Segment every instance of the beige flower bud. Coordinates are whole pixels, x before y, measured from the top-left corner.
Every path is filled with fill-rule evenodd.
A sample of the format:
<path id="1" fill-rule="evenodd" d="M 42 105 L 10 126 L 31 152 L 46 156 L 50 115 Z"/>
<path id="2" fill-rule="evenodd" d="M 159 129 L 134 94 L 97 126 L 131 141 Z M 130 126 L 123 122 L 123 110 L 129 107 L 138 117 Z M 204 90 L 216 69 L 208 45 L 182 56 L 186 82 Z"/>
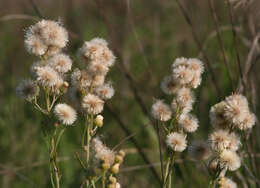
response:
<path id="1" fill-rule="evenodd" d="M 95 123 L 98 127 L 102 127 L 103 125 L 103 116 L 101 115 L 97 115 L 95 119 Z"/>
<path id="2" fill-rule="evenodd" d="M 112 169 L 110 169 L 113 174 L 117 174 L 119 172 L 119 168 L 120 164 L 118 163 L 114 164 L 111 168 Z"/>

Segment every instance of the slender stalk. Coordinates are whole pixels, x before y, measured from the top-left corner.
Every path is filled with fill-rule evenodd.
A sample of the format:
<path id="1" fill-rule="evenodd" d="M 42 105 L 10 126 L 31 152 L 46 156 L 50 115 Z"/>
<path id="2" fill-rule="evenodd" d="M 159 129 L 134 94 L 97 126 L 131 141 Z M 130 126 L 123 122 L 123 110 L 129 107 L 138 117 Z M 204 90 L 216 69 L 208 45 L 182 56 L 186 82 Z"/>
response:
<path id="1" fill-rule="evenodd" d="M 96 188 L 95 183 L 95 181 L 93 180 L 91 180 L 91 185 L 92 183 L 93 188 Z"/>
<path id="2" fill-rule="evenodd" d="M 202 53 L 206 63 L 207 69 L 208 69 L 210 73 L 211 79 L 214 85 L 219 97 L 222 96 L 222 92 L 219 86 L 214 72 L 211 64 L 209 58 L 205 52 L 205 50 L 204 50 L 201 42 L 196 31 L 195 30 L 194 24 L 192 22 L 187 10 L 184 7 L 180 1 L 181 0 L 176 0 L 176 2 L 184 17 L 188 25 L 190 26 L 193 38 L 199 49 Z"/>
<path id="3" fill-rule="evenodd" d="M 161 167 L 161 172 L 162 180 L 164 180 L 164 177 L 163 164 L 162 149 L 161 139 L 159 125 L 159 120 L 156 125 L 157 130 L 157 134 L 159 146 L 160 159 Z"/>
<path id="4" fill-rule="evenodd" d="M 169 177 L 169 181 L 168 188 L 169 188 L 173 187 L 171 185 L 172 179 L 172 175 L 170 173 Z"/>
<path id="5" fill-rule="evenodd" d="M 90 120 L 87 130 L 87 152 L 86 150 L 87 156 L 87 160 L 86 158 L 87 162 L 86 160 L 87 164 L 87 167 L 89 162 L 89 157 L 90 151 L 89 153 L 90 145 L 91 137 L 91 133 L 93 125 L 94 117 L 92 114 Z"/>
<path id="6" fill-rule="evenodd" d="M 170 164 L 171 160 L 171 159 L 172 158 L 168 157 L 165 171 L 165 175 L 163 183 L 165 187 L 167 176 L 168 178 L 169 168 Z"/>
<path id="7" fill-rule="evenodd" d="M 172 183 L 170 182 L 171 180 L 168 181 L 168 179 L 171 178 L 172 171 L 174 163 L 174 159 L 176 159 L 174 157 L 174 153 L 172 153 L 171 157 L 167 158 L 169 159 L 169 165 L 168 169 L 165 170 L 167 170 L 166 173 L 167 174 L 165 178 L 163 187 L 165 187 L 166 188 L 167 182 L 170 183 L 168 185 Z"/>
<path id="8" fill-rule="evenodd" d="M 102 176 L 102 188 L 105 188 L 105 183 L 106 171 L 104 169 Z"/>
<path id="9" fill-rule="evenodd" d="M 217 33 L 217 37 L 219 42 L 221 51 L 223 56 L 225 66 L 227 70 L 229 81 L 230 79 L 230 83 L 232 90 L 234 90 L 234 86 L 233 84 L 232 77 L 230 69 L 227 58 L 225 51 L 224 45 L 221 35 L 220 30 L 219 23 L 215 7 L 213 0 L 208 0 L 208 3 L 211 11 L 210 11 L 212 15 L 215 25 Z"/>

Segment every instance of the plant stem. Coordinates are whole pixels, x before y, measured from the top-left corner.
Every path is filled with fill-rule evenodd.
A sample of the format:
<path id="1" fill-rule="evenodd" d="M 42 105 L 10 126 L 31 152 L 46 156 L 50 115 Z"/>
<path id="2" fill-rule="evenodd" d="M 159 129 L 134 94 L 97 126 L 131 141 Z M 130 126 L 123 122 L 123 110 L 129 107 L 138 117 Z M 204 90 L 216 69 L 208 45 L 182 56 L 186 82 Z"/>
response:
<path id="1" fill-rule="evenodd" d="M 164 180 L 164 176 L 163 165 L 162 150 L 161 139 L 159 125 L 159 120 L 156 125 L 157 130 L 157 134 L 159 146 L 160 159 L 161 165 L 161 172 L 162 180 Z M 163 182 L 162 185 L 163 187 Z"/>
<path id="2" fill-rule="evenodd" d="M 174 163 L 174 152 L 173 154 L 172 152 L 171 157 L 169 157 L 167 162 L 168 168 L 166 166 L 165 178 L 163 184 L 164 182 L 163 187 L 166 188 L 167 183 L 168 181 L 170 186 L 171 182 L 171 176 Z M 169 166 L 168 164 L 169 162 Z M 168 180 L 169 178 L 169 182 Z"/>
<path id="3" fill-rule="evenodd" d="M 102 188 L 105 188 L 105 183 L 106 171 L 104 170 L 102 177 Z"/>

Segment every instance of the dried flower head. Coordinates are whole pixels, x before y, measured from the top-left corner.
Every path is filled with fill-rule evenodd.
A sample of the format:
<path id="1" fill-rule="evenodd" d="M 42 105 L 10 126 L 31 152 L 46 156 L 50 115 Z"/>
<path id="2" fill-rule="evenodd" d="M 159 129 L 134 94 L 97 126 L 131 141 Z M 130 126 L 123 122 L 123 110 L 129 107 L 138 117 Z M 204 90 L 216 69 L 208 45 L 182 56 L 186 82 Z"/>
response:
<path id="1" fill-rule="evenodd" d="M 237 184 L 233 181 L 230 179 L 225 177 L 221 177 L 219 181 L 218 180 L 219 188 L 237 188 Z"/>
<path id="2" fill-rule="evenodd" d="M 110 49 L 108 48 L 107 43 L 104 39 L 96 38 L 93 39 L 85 42 L 80 50 L 80 54 L 87 59 L 93 61 L 105 64 L 108 67 L 113 65 L 115 61 L 115 57 Z"/>
<path id="3" fill-rule="evenodd" d="M 172 72 L 174 81 L 180 85 L 192 88 L 196 88 L 200 85 L 201 81 L 201 75 L 204 71 L 203 63 L 198 59 L 194 58 L 186 59 L 188 58 L 177 58 L 174 62 L 172 66 Z"/>
<path id="4" fill-rule="evenodd" d="M 48 66 L 43 66 L 45 67 L 37 67 L 36 69 L 37 81 L 43 86 L 49 88 L 56 86 L 58 87 L 62 85 L 63 84 L 63 80 L 62 79 L 59 75 L 55 70 Z"/>
<path id="5" fill-rule="evenodd" d="M 32 100 L 39 95 L 39 88 L 38 86 L 34 81 L 30 80 L 24 80 L 17 86 L 16 91 L 17 95 L 22 98 L 30 101 Z"/>
<path id="6" fill-rule="evenodd" d="M 171 117 L 172 113 L 170 107 L 161 100 L 157 100 L 152 106 L 152 114 L 154 118 L 160 121 L 168 121 Z"/>
<path id="7" fill-rule="evenodd" d="M 115 92 L 113 86 L 112 88 L 112 84 L 108 83 L 105 84 L 100 86 L 96 88 L 95 89 L 95 93 L 100 97 L 105 100 L 112 98 Z"/>
<path id="8" fill-rule="evenodd" d="M 212 149 L 217 151 L 221 151 L 225 150 L 225 149 L 234 151 L 238 150 L 240 145 L 241 145 L 239 138 L 234 132 L 230 133 L 226 130 L 225 130 L 220 129 L 215 131 L 211 134 L 209 139 L 211 144 Z"/>
<path id="9" fill-rule="evenodd" d="M 173 69 L 173 79 L 178 83 L 181 85 L 187 85 L 192 81 L 194 73 L 192 70 L 185 66 L 179 66 Z"/>
<path id="10" fill-rule="evenodd" d="M 166 145 L 167 143 L 168 147 L 172 148 L 174 151 L 181 152 L 185 150 L 187 146 L 186 135 L 180 133 L 174 132 L 167 135 L 166 141 Z"/>
<path id="11" fill-rule="evenodd" d="M 194 141 L 188 148 L 189 155 L 192 156 L 190 157 L 196 160 L 206 160 L 210 157 L 211 153 L 211 151 L 209 145 L 205 142 L 201 141 Z"/>
<path id="12" fill-rule="evenodd" d="M 114 163 L 115 156 L 114 152 L 104 145 L 100 139 L 98 138 L 94 138 L 92 142 L 93 143 L 93 147 L 95 152 L 95 157 L 100 160 L 101 160 L 110 166 Z"/>
<path id="13" fill-rule="evenodd" d="M 28 52 L 32 54 L 34 54 L 38 56 L 44 55 L 46 52 L 48 48 L 47 45 L 45 45 L 43 41 L 37 36 L 33 35 L 29 32 L 27 32 L 25 38 L 26 38 L 25 41 L 25 47 Z"/>
<path id="14" fill-rule="evenodd" d="M 70 57 L 64 54 L 58 54 L 54 56 L 48 60 L 48 66 L 52 67 L 55 70 L 60 73 L 65 73 L 71 70 L 72 65 L 72 61 L 71 61 Z"/>
<path id="15" fill-rule="evenodd" d="M 59 52 L 61 48 L 65 47 L 68 41 L 68 34 L 66 30 L 62 27 L 60 23 L 54 21 L 46 20 L 42 20 L 37 23 L 29 28 L 26 32 L 25 39 L 25 45 L 28 52 L 37 55 L 41 56 L 44 55 L 54 55 L 54 54 Z"/>
<path id="16" fill-rule="evenodd" d="M 222 168 L 227 167 L 230 171 L 234 171 L 238 169 L 241 165 L 241 160 L 237 153 L 235 151 L 227 150 L 223 150 L 220 155 L 220 164 Z"/>
<path id="17" fill-rule="evenodd" d="M 164 93 L 169 95 L 172 94 L 176 93 L 179 89 L 180 86 L 176 83 L 172 77 L 173 76 L 166 76 L 161 83 L 161 88 Z"/>
<path id="18" fill-rule="evenodd" d="M 91 61 L 88 66 L 89 73 L 90 72 L 94 73 L 92 74 L 97 74 L 106 75 L 109 70 L 109 67 L 105 64 L 99 61 Z"/>
<path id="19" fill-rule="evenodd" d="M 192 132 L 196 131 L 199 125 L 198 122 L 198 120 L 194 115 L 190 114 L 185 114 L 181 115 L 178 121 L 178 122 L 180 126 L 181 127 L 187 132 Z"/>
<path id="20" fill-rule="evenodd" d="M 55 106 L 54 112 L 57 117 L 62 123 L 66 125 L 70 125 L 74 123 L 75 122 L 77 118 L 77 114 L 75 110 L 70 106 L 66 104 L 62 104 L 60 103 Z"/>
<path id="21" fill-rule="evenodd" d="M 192 110 L 192 106 L 194 102 L 194 97 L 192 91 L 188 88 L 180 88 L 177 92 L 175 97 L 172 102 L 171 105 L 172 110 L 176 113 L 177 112 L 184 114 L 190 112 Z"/>
<path id="22" fill-rule="evenodd" d="M 224 116 L 224 112 L 226 104 L 225 101 L 221 101 L 223 102 L 218 103 L 211 107 L 210 112 L 210 120 L 212 125 L 217 128 L 227 128 L 228 123 L 225 118 Z"/>
<path id="23" fill-rule="evenodd" d="M 249 110 L 247 99 L 243 96 L 239 94 L 234 94 L 226 98 L 225 101 L 226 103 L 224 111 L 224 115 L 226 119 L 226 120 L 235 125 L 238 125 L 244 121 L 247 114 Z"/>
<path id="24" fill-rule="evenodd" d="M 84 96 L 82 103 L 82 107 L 87 110 L 88 113 L 91 114 L 95 114 L 93 115 L 101 113 L 103 111 L 104 101 L 97 96 L 92 94 L 86 94 L 88 95 Z"/>
<path id="25" fill-rule="evenodd" d="M 247 112 L 245 115 L 245 117 L 243 121 L 239 124 L 238 123 L 238 128 L 241 130 L 251 129 L 255 124 L 256 120 L 256 116 L 252 113 L 251 112 Z"/>
<path id="26" fill-rule="evenodd" d="M 84 89 L 83 90 L 88 88 L 91 84 L 92 80 L 91 75 L 89 74 L 84 70 L 80 70 L 77 68 L 72 72 L 71 77 L 71 81 L 73 86 L 80 89 Z"/>

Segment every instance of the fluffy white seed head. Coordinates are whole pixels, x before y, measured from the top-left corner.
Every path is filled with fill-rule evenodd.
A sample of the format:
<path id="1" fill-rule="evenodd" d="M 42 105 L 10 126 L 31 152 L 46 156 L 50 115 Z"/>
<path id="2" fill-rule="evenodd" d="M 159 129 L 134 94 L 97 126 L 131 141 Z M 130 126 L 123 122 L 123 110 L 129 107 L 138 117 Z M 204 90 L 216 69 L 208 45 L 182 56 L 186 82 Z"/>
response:
<path id="1" fill-rule="evenodd" d="M 67 31 L 63 28 L 59 22 L 52 21 L 48 20 L 42 20 L 37 23 L 29 28 L 26 32 L 25 39 L 25 45 L 28 52 L 37 55 L 41 56 L 42 55 L 54 55 L 54 54 L 59 52 L 61 48 L 65 47 L 68 41 L 68 35 Z"/>
<path id="2" fill-rule="evenodd" d="M 194 58 L 186 59 L 188 58 L 177 58 L 174 62 L 172 66 L 172 70 L 173 78 L 174 79 L 176 83 L 183 86 L 192 88 L 196 88 L 200 85 L 201 81 L 201 76 L 204 71 L 203 63 L 198 59 Z"/>
<path id="3" fill-rule="evenodd" d="M 179 86 L 174 80 L 172 77 L 173 76 L 166 76 L 161 83 L 161 88 L 164 93 L 170 95 L 175 93 L 179 90 Z"/>
<path id="4" fill-rule="evenodd" d="M 75 122 L 77 118 L 77 114 L 75 110 L 70 106 L 66 104 L 62 104 L 60 103 L 55 106 L 54 112 L 57 117 L 62 123 L 66 125 L 70 125 L 74 123 Z"/>
<path id="5" fill-rule="evenodd" d="M 99 61 L 91 61 L 88 66 L 89 73 L 90 71 L 93 74 L 97 74 L 106 75 L 109 70 L 109 67 L 105 64 Z"/>
<path id="6" fill-rule="evenodd" d="M 179 66 L 173 69 L 173 76 L 174 80 L 180 84 L 180 85 L 184 85 L 184 86 L 189 84 L 192 80 L 193 79 L 194 73 L 192 70 L 185 66 Z"/>
<path id="7" fill-rule="evenodd" d="M 230 171 L 234 171 L 238 169 L 241 165 L 241 160 L 237 153 L 235 151 L 227 150 L 223 150 L 220 155 L 220 164 L 222 168 L 227 167 Z"/>
<path id="8" fill-rule="evenodd" d="M 185 150 L 187 146 L 186 135 L 184 134 L 179 133 L 175 132 L 174 132 L 167 135 L 166 142 L 167 146 L 174 150 L 174 151 L 181 152 Z"/>
<path id="9" fill-rule="evenodd" d="M 22 98 L 30 101 L 39 95 L 39 88 L 35 82 L 31 80 L 24 80 L 17 86 L 16 91 L 17 95 Z"/>
<path id="10" fill-rule="evenodd" d="M 188 59 L 187 63 L 190 69 L 191 69 L 200 75 L 204 72 L 204 68 L 203 64 L 199 59 L 195 58 L 191 58 L 189 59 Z"/>
<path id="11" fill-rule="evenodd" d="M 48 60 L 48 65 L 58 72 L 61 73 L 65 73 L 71 70 L 72 65 L 72 61 L 69 56 L 68 56 L 64 54 L 58 54 L 52 57 Z"/>
<path id="12" fill-rule="evenodd" d="M 93 115 L 101 113 L 103 110 L 104 105 L 104 101 L 97 96 L 92 94 L 86 94 L 88 95 L 84 96 L 82 103 L 82 107 L 90 114 L 95 114 Z"/>
<path id="13" fill-rule="evenodd" d="M 255 124 L 256 120 L 256 116 L 252 113 L 251 112 L 247 112 L 243 121 L 239 124 L 238 123 L 238 128 L 241 130 L 251 129 Z"/>
<path id="14" fill-rule="evenodd" d="M 95 157 L 99 160 L 101 160 L 105 162 L 110 166 L 114 163 L 115 157 L 115 153 L 102 143 L 102 141 L 98 138 L 94 138 L 92 142 L 93 142 L 93 146 L 95 153 Z"/>
<path id="15" fill-rule="evenodd" d="M 235 132 L 230 133 L 226 130 L 224 130 L 220 129 L 215 131 L 210 135 L 209 139 L 211 144 L 212 149 L 216 151 L 222 151 L 226 149 L 227 150 L 237 151 L 239 148 L 241 144 L 239 137 L 234 133 Z"/>
<path id="16" fill-rule="evenodd" d="M 62 79 L 56 71 L 52 68 L 48 66 L 43 66 L 45 67 L 37 67 L 36 70 L 37 81 L 43 86 L 49 88 L 54 87 L 58 87 L 58 88 L 63 84 L 63 80 Z"/>
<path id="17" fill-rule="evenodd" d="M 80 54 L 85 58 L 89 60 L 97 62 L 102 63 L 108 66 L 112 66 L 113 65 L 115 61 L 115 57 L 111 50 L 108 48 L 107 43 L 104 39 L 96 38 L 93 39 L 85 42 L 80 50 Z"/>
<path id="18" fill-rule="evenodd" d="M 188 60 L 188 59 L 184 57 L 179 57 L 181 58 L 176 58 L 172 65 L 172 69 L 173 69 L 180 66 L 187 66 L 188 62 L 187 64 Z"/>
<path id="19" fill-rule="evenodd" d="M 236 126 L 240 124 L 244 121 L 249 110 L 247 99 L 243 96 L 238 94 L 233 94 L 225 99 L 226 104 L 225 106 L 224 115 L 227 121 L 228 121 L 234 125 Z"/>
<path id="20" fill-rule="evenodd" d="M 237 188 L 237 184 L 233 181 L 230 179 L 225 177 L 221 177 L 219 181 L 218 180 L 219 188 Z"/>
<path id="21" fill-rule="evenodd" d="M 199 125 L 198 122 L 198 120 L 194 115 L 190 114 L 185 114 L 181 115 L 178 121 L 178 122 L 180 126 L 181 127 L 187 132 L 195 132 L 197 129 Z"/>
<path id="22" fill-rule="evenodd" d="M 103 85 L 105 81 L 105 75 L 92 75 L 91 85 L 94 87 L 97 87 Z"/>
<path id="23" fill-rule="evenodd" d="M 221 101 L 223 102 L 218 103 L 211 107 L 210 112 L 210 117 L 211 125 L 216 128 L 227 128 L 228 124 L 228 123 L 225 118 L 224 116 L 224 112 L 226 104 L 225 101 Z"/>
<path id="24" fill-rule="evenodd" d="M 172 113 L 170 107 L 161 100 L 157 100 L 152 106 L 152 116 L 156 119 L 160 121 L 168 121 L 171 117 Z"/>
<path id="25" fill-rule="evenodd" d="M 52 21 L 48 20 L 43 20 L 39 23 L 42 27 L 41 36 L 46 44 L 49 46 L 54 46 L 60 48 L 64 48 L 66 45 L 68 41 L 68 35 L 67 31 L 63 28 L 59 22 Z"/>
<path id="26" fill-rule="evenodd" d="M 90 74 L 89 74 L 84 70 L 80 70 L 77 68 L 72 72 L 71 77 L 71 81 L 73 86 L 80 89 L 86 89 L 91 85 L 92 79 Z"/>
<path id="27" fill-rule="evenodd" d="M 191 89 L 187 88 L 179 88 L 181 89 L 177 90 L 176 96 L 173 100 L 171 104 L 172 110 L 175 112 L 179 111 L 180 112 L 183 114 L 190 112 L 192 108 L 192 104 L 194 103 L 194 97 L 192 92 Z"/>
<path id="28" fill-rule="evenodd" d="M 38 56 L 44 55 L 46 52 L 48 48 L 48 46 L 43 42 L 39 36 L 31 34 L 29 31 L 26 35 L 25 40 L 25 47 L 28 52 L 32 54 L 34 54 Z"/>
<path id="29" fill-rule="evenodd" d="M 105 100 L 112 98 L 115 92 L 114 89 L 110 83 L 106 83 L 106 84 L 100 86 L 95 89 L 95 93 L 100 97 Z"/>

